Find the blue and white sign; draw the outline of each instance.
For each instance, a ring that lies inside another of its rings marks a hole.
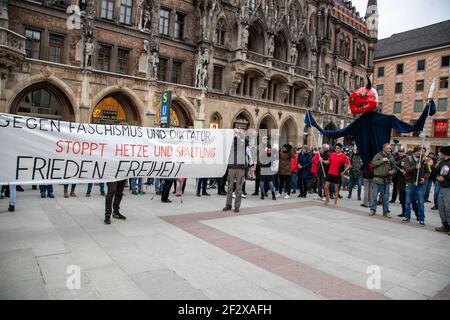
[[[161,126],[162,128],[166,128],[170,127],[170,112],[171,100],[172,92],[170,91],[164,91],[162,95],[161,114],[161,118],[160,116],[161,122]]]

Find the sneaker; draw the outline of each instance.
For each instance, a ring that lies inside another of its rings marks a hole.
[[[227,205],[228,206],[226,206],[221,210],[224,211],[229,211],[233,208],[232,207]]]
[[[404,223],[409,223],[410,221],[410,219],[406,218],[405,218],[401,221]]]
[[[419,221],[420,226],[425,226],[425,222],[423,221]]]
[[[73,192],[71,192],[70,195],[70,197],[77,197],[75,193]]]
[[[256,196],[259,195],[259,192],[255,192],[251,194],[251,195],[255,196],[256,194]]]
[[[197,198],[198,197],[201,197],[201,194],[200,193],[196,193]]]
[[[113,218],[122,220],[126,220],[126,217],[120,213],[118,212],[114,213],[113,214]]]
[[[64,198],[69,198],[69,196],[68,191],[64,191]]]
[[[281,194],[277,192],[276,194],[276,198],[280,197],[281,195]]]
[[[24,190],[22,186],[18,185],[16,187],[16,191],[20,192],[24,192]]]
[[[405,217],[404,213],[400,214],[399,213],[398,217]]]
[[[108,216],[109,217],[105,217],[104,223],[108,225],[112,224],[111,223],[110,217]]]
[[[363,207],[368,208],[369,206],[365,204],[362,204],[359,206]]]
[[[133,196],[134,195],[138,195],[138,192],[136,191],[132,191]]]
[[[242,194],[242,198],[246,198],[248,197],[244,194]]]
[[[393,200],[390,200],[389,203],[395,203],[397,201]]]
[[[90,197],[91,196],[90,193],[86,193],[86,197]]]
[[[221,191],[217,194],[222,196],[227,195],[227,193],[222,191]]]
[[[283,198],[286,199],[290,199],[290,197],[291,196],[287,195]]]
[[[169,203],[173,202],[169,199],[165,199],[167,200],[161,200],[161,202],[165,203]]]
[[[392,218],[392,216],[390,212],[387,212],[383,214],[384,217],[390,219]]]
[[[426,200],[423,202],[427,203],[431,203],[431,201],[430,200]]]
[[[373,216],[376,215],[376,211],[372,210],[370,210],[369,215],[369,216]]]
[[[45,193],[41,193],[41,198],[46,198],[46,194]]]
[[[433,210],[439,210],[437,206],[434,206],[430,209]]]
[[[450,231],[448,227],[444,226],[442,226],[438,228],[435,228],[435,231],[439,232],[448,233]]]
[[[201,194],[204,196],[212,196],[208,193],[206,192]]]
[[[359,196],[357,200],[360,201],[362,200]]]
[[[54,194],[49,194],[48,197],[53,199],[54,198]]]
[[[13,205],[9,205],[8,211],[10,212],[14,212],[15,210],[15,206]]]

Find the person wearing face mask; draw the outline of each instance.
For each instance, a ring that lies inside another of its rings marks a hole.
[[[246,158],[246,154],[245,139],[243,131],[240,129],[235,129],[235,133],[228,162],[228,186],[226,204],[222,211],[230,211],[232,208],[233,192],[234,184],[236,181],[235,192],[235,205],[234,210],[236,213],[240,211],[241,202],[242,198],[242,191],[245,180]]]
[[[348,198],[351,199],[354,186],[357,186],[357,197],[359,201],[361,200],[362,178],[362,170],[361,172],[362,165],[362,161],[360,155],[359,157],[359,152],[356,148],[352,153],[350,157],[350,163],[352,167],[350,171],[350,178],[348,190]]]
[[[437,177],[437,181],[439,181],[440,189],[438,197],[438,205],[442,226],[434,230],[441,232],[447,232],[450,237],[450,146],[440,148],[440,152],[442,155],[442,159],[439,163],[439,165],[434,167],[433,170]]]
[[[261,199],[264,200],[265,196],[265,189],[264,191],[265,184],[267,184],[272,194],[272,200],[276,200],[276,197],[274,183],[274,176],[278,169],[274,170],[273,166],[275,159],[272,153],[272,149],[269,144],[266,149],[266,154],[261,157],[261,164],[260,181],[260,185]]]
[[[369,216],[373,216],[376,214],[377,206],[377,199],[379,194],[383,195],[382,196],[383,201],[383,216],[387,218],[392,218],[389,208],[389,193],[390,181],[391,177],[397,173],[398,168],[395,162],[395,158],[392,154],[392,147],[389,143],[383,144],[383,150],[376,154],[372,160],[373,175],[371,200]]]
[[[419,146],[414,148],[413,153],[407,157],[404,167],[406,173],[405,178],[406,184],[405,217],[402,221],[406,223],[410,222],[411,214],[411,204],[413,201],[417,201],[418,209],[418,218],[421,226],[425,226],[425,213],[424,204],[426,188],[426,182],[429,176],[430,168],[433,164],[433,161],[422,156],[423,148]]]
[[[289,199],[291,192],[291,159],[295,157],[292,146],[288,144],[286,144],[281,147],[279,158],[280,160],[279,171],[279,175],[280,179],[279,190],[281,196],[284,190],[286,194],[285,199]]]

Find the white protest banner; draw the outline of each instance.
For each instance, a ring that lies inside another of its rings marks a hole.
[[[18,184],[78,183],[115,181],[133,177],[194,178],[222,177],[225,173],[234,133],[231,129],[212,130],[208,129],[168,129],[130,126],[126,125],[102,125],[78,123],[0,113],[0,157],[1,161],[0,172],[0,184]]]

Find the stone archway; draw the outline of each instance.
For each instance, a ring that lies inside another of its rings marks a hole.
[[[246,110],[241,110],[241,111],[237,113],[237,115],[233,118],[232,123],[232,128],[238,128],[246,130],[253,128],[254,128],[254,124],[253,119],[249,112]]]
[[[93,109],[91,115],[91,122],[98,124],[114,124],[125,123],[138,126],[142,124],[142,121],[138,107],[132,99],[120,91],[114,91],[100,99]]]
[[[298,141],[298,132],[297,125],[293,119],[294,118],[288,117],[281,126],[280,133],[280,145],[283,145],[287,143],[293,145],[291,146],[296,146]]]
[[[210,120],[210,124],[213,125],[217,126],[217,128],[223,128],[223,119],[219,112],[214,112],[211,116]]]
[[[323,136],[323,143],[326,144],[330,145],[330,146],[334,145],[337,141],[337,139],[335,138]],[[337,130],[337,129],[336,125],[332,122],[329,122],[324,128],[324,130],[329,131],[333,131]]]
[[[34,117],[41,117],[61,120],[64,121],[75,121],[75,112],[74,107],[69,98],[62,90],[50,82],[46,81],[42,81],[33,84],[25,88],[18,94],[16,96],[11,104],[10,113]]]
[[[180,128],[193,128],[194,126],[193,118],[190,112],[188,107],[179,99],[176,98],[172,100],[170,111],[170,117],[171,127]],[[160,117],[160,109],[156,113],[154,124],[155,126],[159,126],[161,122]]]

